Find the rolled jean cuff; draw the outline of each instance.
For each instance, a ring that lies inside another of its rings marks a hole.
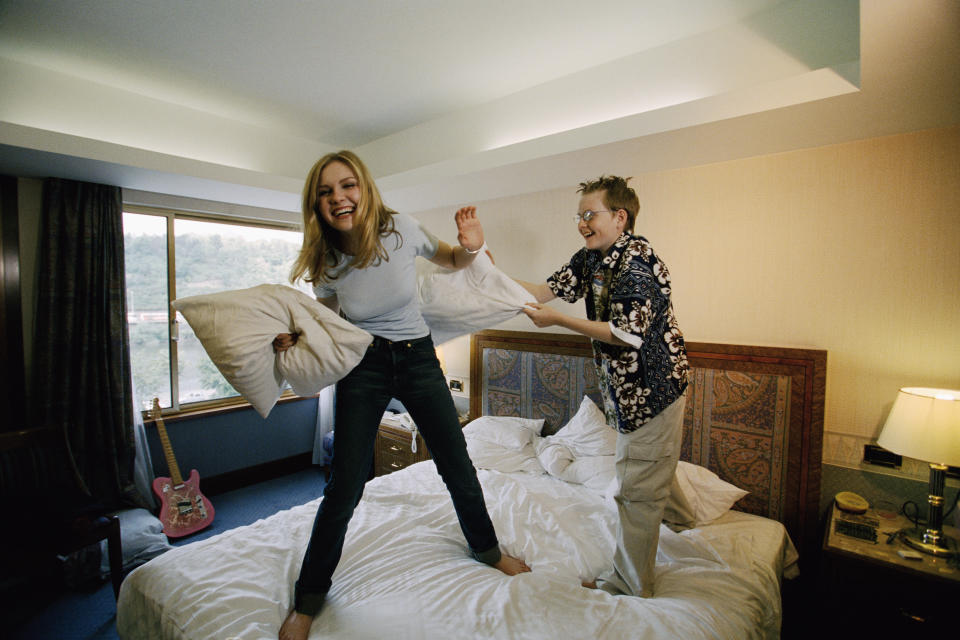
[[[295,599],[294,610],[298,613],[314,617],[319,613],[325,601],[326,593],[304,593],[296,592]]]
[[[475,559],[481,562],[491,566],[499,562],[502,556],[499,544],[497,544],[489,549],[481,552],[470,550]]]

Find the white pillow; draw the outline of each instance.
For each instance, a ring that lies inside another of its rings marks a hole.
[[[685,461],[679,461],[675,477],[664,513],[664,521],[689,526],[698,526],[712,521],[726,513],[736,502],[749,493],[723,480],[710,470]]]
[[[568,461],[562,460],[562,454],[551,461],[549,453],[544,457],[544,451],[540,451],[537,458],[547,472],[564,481],[576,484],[581,484],[588,488],[601,493],[616,479],[614,455],[578,457]],[[554,465],[552,469],[547,466],[548,462]],[[554,447],[555,452],[558,447]]]
[[[174,301],[171,306],[182,313],[211,359],[229,383],[265,418],[279,398],[285,380],[289,382],[295,393],[302,396],[312,395],[342,378],[359,363],[372,339],[369,333],[351,324],[305,293],[284,285],[263,284],[252,288],[182,298]],[[273,352],[272,342],[278,333],[299,333],[297,345],[279,354]]]
[[[563,427],[554,434],[545,438],[543,446],[554,443],[561,443],[570,449],[575,458],[591,456],[603,456],[614,455],[616,451],[617,431],[608,425],[603,413],[588,396],[584,396],[577,412]]]
[[[529,444],[519,449],[510,449],[499,444],[489,442],[473,437],[468,434],[466,440],[468,455],[475,466],[480,469],[490,469],[506,473],[517,472],[524,472],[540,475],[545,472],[535,455],[534,444]]]
[[[499,445],[510,450],[519,451],[532,442],[534,437],[539,435],[544,423],[544,419],[532,419],[504,416],[481,416],[467,424],[463,430],[465,437],[469,437],[485,442]]]
[[[537,458],[548,473],[565,481],[583,485],[601,490],[608,486],[615,473],[614,461],[616,448],[617,432],[607,425],[604,415],[589,397],[585,395],[576,414],[556,433],[539,441],[536,446]]]
[[[545,438],[537,442],[536,447],[536,456],[542,466],[549,474],[567,481],[574,481],[567,478],[563,477],[565,469],[575,460],[575,455],[565,444],[558,442],[551,442]]]
[[[127,571],[173,548],[167,537],[162,531],[163,526],[159,519],[144,508],[136,508],[122,511],[117,514],[121,532],[122,570]],[[105,578],[110,575],[109,557],[107,540],[102,540],[100,544],[101,554],[101,562],[100,569],[101,577]]]
[[[468,267],[456,271],[443,268],[424,260],[417,260],[418,290],[421,312],[430,330],[435,344],[439,345],[453,338],[495,326],[519,314],[527,302],[532,301],[532,296],[519,284],[496,267],[486,252],[480,252]]]

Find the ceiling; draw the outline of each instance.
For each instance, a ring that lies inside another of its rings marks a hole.
[[[356,150],[372,169],[390,207],[413,211],[565,186],[600,172],[647,171],[954,124],[960,119],[960,4],[953,0],[759,0],[577,0],[430,0],[329,2],[325,0],[183,0],[1,0],[0,13],[0,171],[22,176],[57,176],[116,184],[130,189],[296,212],[304,176],[319,155],[342,147]]]

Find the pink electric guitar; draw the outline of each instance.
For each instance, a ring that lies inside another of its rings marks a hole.
[[[162,524],[164,533],[170,538],[181,537],[203,529],[211,524],[214,518],[214,509],[211,503],[199,490],[199,475],[196,469],[191,470],[189,480],[183,481],[162,418],[158,399],[154,398],[151,416],[155,421],[171,477],[156,477],[152,485],[153,489],[162,502],[158,516]]]

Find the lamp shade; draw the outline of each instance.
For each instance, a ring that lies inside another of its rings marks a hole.
[[[901,455],[924,461],[960,467],[960,391],[951,390],[913,387],[900,389],[878,440],[880,446]]]

